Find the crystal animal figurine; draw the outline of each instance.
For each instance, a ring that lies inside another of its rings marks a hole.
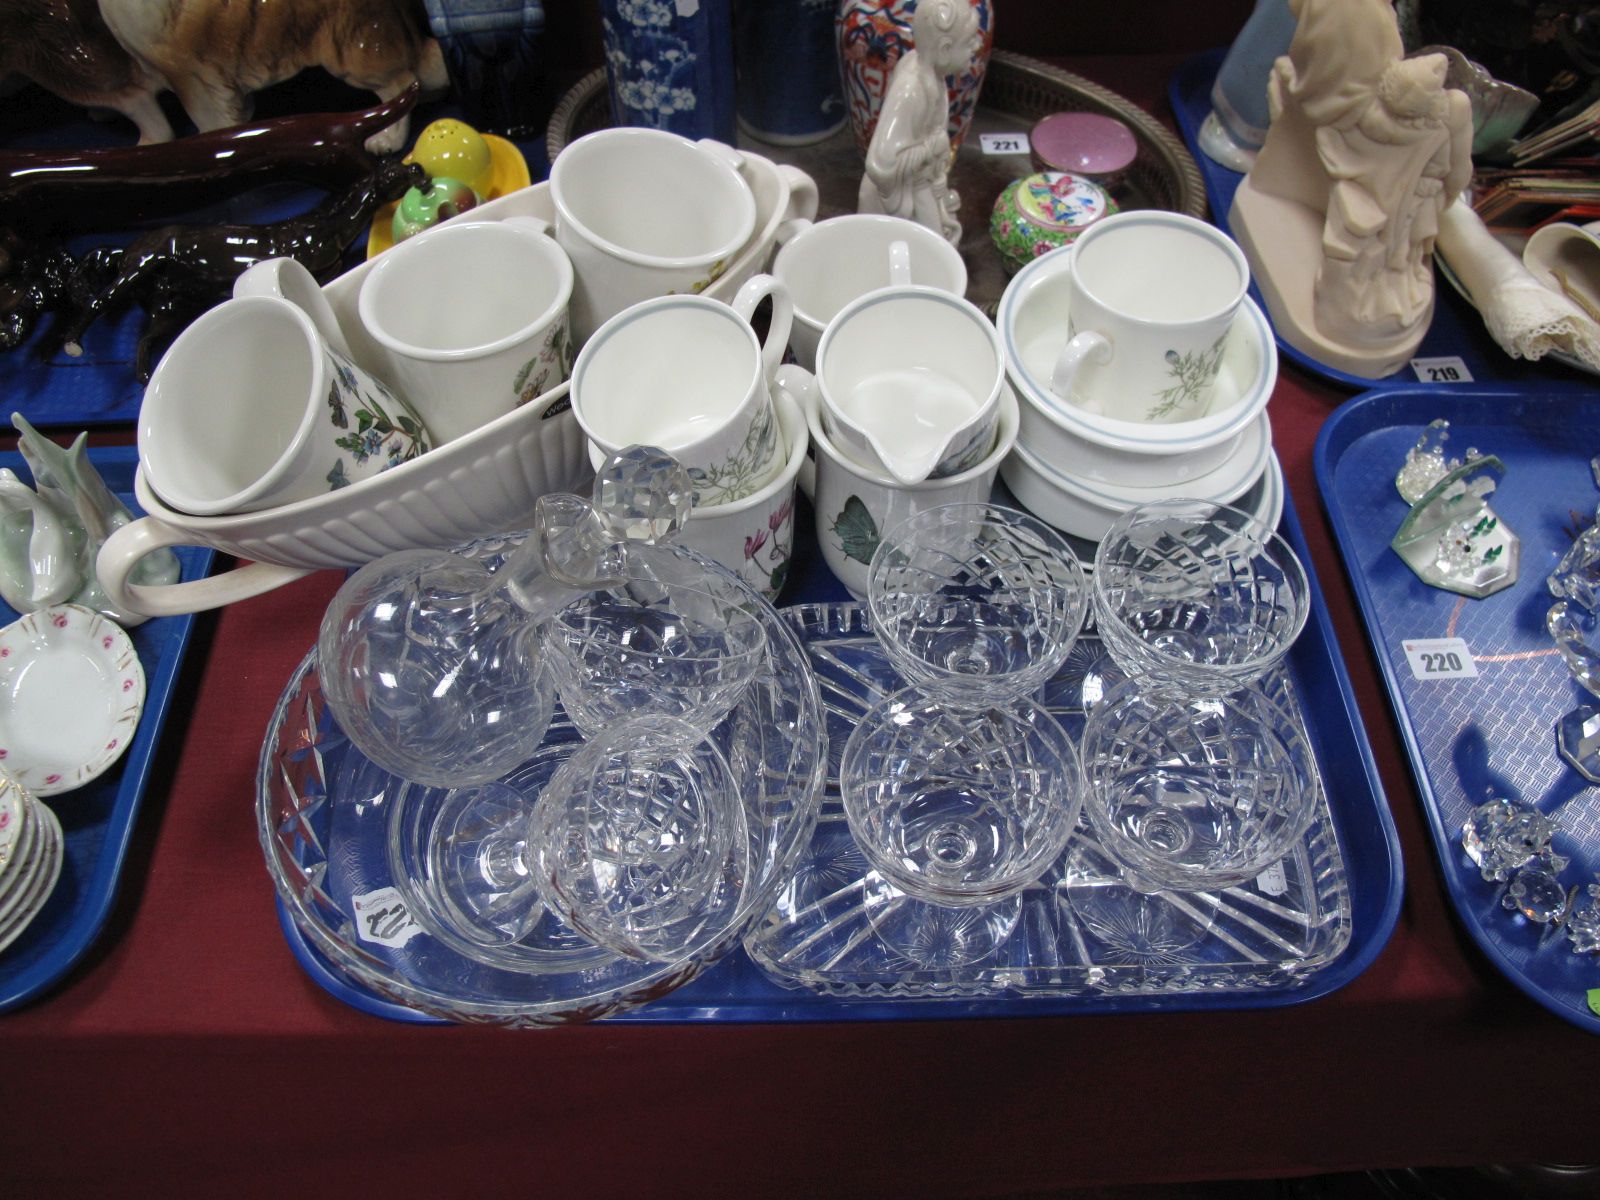
[[[1557,599],[1546,615],[1546,626],[1574,681],[1591,694],[1600,698],[1600,509],[1596,509],[1596,520],[1580,533],[1547,580],[1548,591]],[[1561,757],[1590,782],[1600,783],[1600,707],[1583,703],[1559,719],[1556,725],[1557,745]],[[1600,487],[1600,455],[1590,465]]]
[[[1575,896],[1562,885],[1559,876],[1568,860],[1549,854],[1541,854],[1512,877],[1501,903],[1504,908],[1518,912],[1528,920],[1541,925],[1560,925],[1570,913]]]
[[[1565,923],[1565,930],[1571,951],[1582,954],[1600,954],[1600,875],[1596,875],[1597,882],[1588,884],[1586,890],[1590,903],[1581,907],[1574,906]]]
[[[1463,460],[1446,457],[1444,446],[1448,438],[1448,421],[1437,420],[1429,424],[1407,455],[1395,481],[1397,490],[1412,507],[1390,545],[1426,584],[1479,599],[1506,588],[1516,581],[1521,542],[1486,503],[1504,472],[1503,462],[1469,447]]]
[[[1557,822],[1541,813],[1521,806],[1508,798],[1495,797],[1471,811],[1462,828],[1462,845],[1468,857],[1479,869],[1484,879],[1491,882],[1505,882],[1541,857],[1565,866],[1567,860],[1553,854],[1550,844],[1560,827]]]

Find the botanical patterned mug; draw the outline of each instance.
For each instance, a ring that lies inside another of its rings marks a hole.
[[[983,459],[961,473],[908,485],[857,463],[842,453],[825,426],[815,377],[792,364],[779,370],[778,387],[783,394],[793,397],[804,411],[813,455],[800,468],[799,483],[814,505],[817,538],[825,563],[857,600],[866,597],[868,566],[884,532],[913,515],[940,505],[988,500],[999,468],[1016,443],[1019,418],[1018,399],[1008,386],[1001,391],[994,444]]]
[[[1176,423],[1207,414],[1231,329],[1251,279],[1243,251],[1227,235],[1203,221],[1173,212],[1138,210],[1107,217],[1090,226],[1070,247],[1052,253],[1071,254],[1072,292],[1068,302],[1066,340],[1052,372],[1051,390],[1059,400],[1110,418],[1131,422]]]
[[[432,445],[419,417],[380,381],[328,346],[305,311],[287,299],[261,295],[230,299],[202,315],[176,339],[154,372],[141,404],[137,436],[141,468],[155,492],[175,509],[198,515],[250,512],[316,496],[361,480],[422,454]]]
[[[550,195],[556,210],[555,235],[578,271],[571,312],[574,335],[580,345],[610,318],[638,301],[669,294],[698,294],[721,276],[755,232],[757,209],[742,153],[709,138],[697,142],[660,129],[620,127],[598,130],[572,142],[556,158],[550,170]]]
[[[568,312],[575,281],[573,265],[542,220],[516,215],[493,221],[447,221],[381,254],[361,285],[357,303],[362,325],[382,349],[382,369],[397,389],[416,407],[437,444],[449,442],[544,394],[566,380],[573,362]]]
[[[571,396],[576,419],[595,448],[606,455],[636,444],[656,446],[674,455],[685,467],[695,488],[695,507],[725,504],[760,490],[784,469],[787,454],[770,389],[789,336],[793,310],[787,289],[770,274],[750,278],[729,304],[695,295],[665,296],[635,304],[611,319],[584,345],[573,371]],[[772,306],[766,339],[759,341],[749,322],[756,307],[770,295]]]

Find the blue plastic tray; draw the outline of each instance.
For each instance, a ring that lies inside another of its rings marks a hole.
[[[1485,882],[1460,847],[1461,822],[1490,789],[1559,816],[1564,828],[1554,845],[1573,860],[1561,877],[1568,886],[1591,883],[1600,867],[1600,792],[1556,756],[1553,722],[1587,696],[1569,677],[1543,626],[1551,600],[1545,580],[1571,542],[1574,514],[1592,515],[1600,499],[1587,464],[1600,449],[1600,390],[1435,389],[1417,385],[1371,392],[1340,408],[1323,426],[1315,450],[1314,470],[1404,737],[1450,898],[1460,918],[1489,959],[1528,995],[1569,1021],[1600,1034],[1600,1017],[1586,1007],[1586,991],[1600,986],[1600,959],[1570,953],[1566,938],[1501,907],[1504,885]],[[1392,485],[1395,474],[1426,424],[1439,416],[1452,422],[1447,450],[1458,456],[1472,445],[1503,460],[1507,470],[1490,504],[1521,540],[1521,566],[1516,584],[1484,600],[1471,600],[1424,585],[1388,546],[1408,509]],[[1417,681],[1407,662],[1401,640],[1450,636],[1464,638],[1480,672],[1475,679]]]
[[[91,948],[108,915],[118,886],[132,830],[146,786],[153,756],[171,704],[178,670],[190,638],[194,616],[154,619],[129,631],[146,676],[146,702],[135,736],[124,757],[103,775],[82,788],[40,801],[52,807],[63,825],[65,855],[60,880],[45,907],[16,942],[0,955],[0,1012],[21,1005],[57,982]],[[137,513],[131,487],[138,454],[132,446],[91,449],[90,458],[113,491]],[[177,550],[184,580],[202,578],[211,568],[212,550],[186,546]],[[24,479],[31,478],[19,453],[0,454],[0,467],[9,467]],[[0,624],[17,619],[14,611],[0,601]]]
[[[1554,361],[1531,362],[1510,358],[1490,337],[1477,310],[1453,288],[1440,279],[1433,322],[1413,357],[1460,357],[1477,383],[1527,382],[1542,385],[1554,380],[1582,380],[1583,373]],[[1179,129],[1202,174],[1214,225],[1229,232],[1228,217],[1235,191],[1244,176],[1212,160],[1198,145],[1199,129],[1210,112],[1210,92],[1226,51],[1218,49],[1197,56],[1182,64],[1169,83],[1169,98]],[[1417,381],[1409,365],[1383,379],[1364,378],[1328,367],[1278,337],[1279,352],[1305,370],[1354,391]],[[1267,312],[1258,288],[1252,283],[1251,294]],[[1439,383],[1439,387],[1457,387],[1461,384]]]
[[[1303,986],[1292,990],[1206,994],[905,1000],[840,999],[781,987],[770,980],[740,949],[691,983],[646,1006],[607,1020],[615,1022],[678,1022],[697,1021],[770,1022],[1006,1017],[1118,1012],[1241,1009],[1287,1006],[1313,1000],[1345,985],[1368,967],[1391,935],[1398,913],[1402,888],[1402,869],[1397,838],[1318,586],[1313,575],[1314,613],[1290,657],[1295,684],[1303,698],[1348,874],[1352,909],[1352,936],[1346,951]],[[354,985],[307,945],[279,905],[280,923],[294,956],[317,983],[344,1003],[378,1016],[419,1023],[438,1023]],[[806,539],[797,539],[796,577],[787,599],[799,602],[843,601],[848,598]],[[1292,506],[1286,506],[1282,530],[1309,566],[1309,556]],[[809,510],[796,514],[801,528],[808,528]]]

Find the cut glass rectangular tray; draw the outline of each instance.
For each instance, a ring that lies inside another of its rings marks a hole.
[[[1406,745],[1448,895],[1466,929],[1493,964],[1531,998],[1580,1027],[1600,1033],[1600,1017],[1590,1008],[1589,992],[1600,987],[1600,957],[1571,953],[1566,936],[1501,907],[1507,886],[1486,881],[1461,848],[1461,827],[1471,809],[1495,793],[1534,807],[1562,823],[1553,847],[1573,860],[1560,877],[1587,904],[1584,888],[1600,869],[1600,789],[1588,784],[1556,754],[1554,721],[1589,697],[1570,677],[1544,626],[1552,599],[1545,580],[1572,541],[1575,524],[1592,516],[1599,497],[1588,463],[1600,450],[1600,396],[1593,390],[1473,388],[1447,393],[1414,385],[1370,392],[1341,407],[1323,426],[1316,447],[1315,470],[1335,535]],[[1492,508],[1521,541],[1519,574],[1515,584],[1482,600],[1469,599],[1422,584],[1388,544],[1409,509],[1394,487],[1394,477],[1428,422],[1441,417],[1451,421],[1446,452],[1459,458],[1469,446],[1502,459],[1506,471],[1491,499]],[[1472,678],[1416,679],[1403,644],[1408,639],[1463,638],[1477,670]]]
[[[892,949],[875,932],[874,915],[895,903],[853,842],[839,799],[837,772],[842,747],[863,714],[878,698],[905,686],[875,640],[864,605],[807,605],[785,610],[805,642],[819,680],[830,726],[830,773],[820,818],[809,849],[773,911],[746,939],[746,951],[776,980],[842,997],[1035,996],[1142,996],[1294,989],[1316,975],[1351,944],[1350,882],[1326,796],[1319,785],[1315,816],[1306,837],[1282,863],[1248,884],[1213,893],[1138,895],[1121,883],[1119,870],[1100,850],[1086,816],[1081,816],[1066,853],[1024,895],[1016,929],[993,954],[958,968],[926,969]],[[1092,632],[1079,638],[1063,668],[1044,690],[1042,700],[1076,742],[1081,738],[1085,709],[1119,673]],[[1302,706],[1288,673],[1279,670],[1265,685],[1299,714]],[[953,936],[959,940],[967,910],[957,915]],[[1085,898],[1095,901],[1092,916],[1079,907]]]

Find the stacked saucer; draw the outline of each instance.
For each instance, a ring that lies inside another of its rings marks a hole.
[[[63,859],[63,833],[57,818],[48,807],[37,802],[31,794],[14,780],[0,771],[0,952],[16,940],[45,906],[59,878]]]
[[[1276,523],[1272,497],[1279,475],[1266,408],[1278,375],[1276,348],[1264,315],[1246,296],[1225,342],[1213,398],[1204,416],[1181,422],[1148,424],[1110,418],[1055,396],[1050,387],[1051,368],[1069,336],[1068,306],[1074,287],[1071,252],[1056,251],[1035,260],[1016,275],[1002,298],[997,319],[1007,359],[1007,376],[1020,400],[1021,419],[1016,447],[999,472],[1021,504],[1062,532],[1095,543],[1121,514],[1136,505],[1176,497],[1198,498],[1242,507]]]

